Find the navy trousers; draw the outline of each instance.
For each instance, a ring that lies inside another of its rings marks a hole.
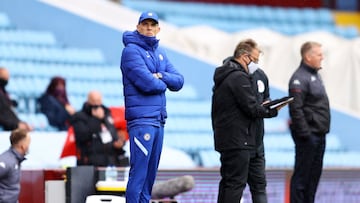
[[[291,203],[313,203],[315,199],[315,195],[322,171],[323,165],[323,160],[326,142],[324,135],[313,134],[306,138],[297,137],[292,132],[292,136],[295,144],[295,162],[294,171],[291,179],[290,200]]]
[[[133,127],[129,129],[130,153],[130,167],[129,178],[126,191],[126,203],[149,203],[151,196],[152,189],[156,176],[161,154],[163,142],[164,130],[163,126],[159,127],[148,125],[140,126]]]

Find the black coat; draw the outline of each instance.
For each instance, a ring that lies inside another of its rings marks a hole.
[[[258,69],[252,74],[251,75],[254,88],[255,86],[255,91],[257,91],[256,97],[258,102],[258,103],[262,104],[263,102],[269,100],[270,102],[270,95],[268,79],[264,71],[260,69]],[[262,118],[257,118],[255,122],[256,128],[256,151],[258,154],[263,155],[264,153],[264,145],[263,141],[264,133],[264,119]]]
[[[257,133],[256,130],[256,118],[273,117],[277,115],[277,110],[270,110],[264,107],[257,101],[256,94],[251,77],[239,63],[232,59],[216,69],[214,75],[214,83],[212,101],[212,110],[211,114],[213,131],[214,131],[215,150],[220,151],[235,149],[254,149],[256,143],[255,138]]]
[[[105,118],[101,120],[91,115],[91,108],[86,102],[83,106],[82,110],[76,113],[70,118],[70,122],[74,129],[76,144],[79,151],[80,149],[80,159],[78,159],[78,165],[93,165],[98,166],[119,165],[119,156],[124,154],[126,152],[122,149],[117,149],[112,146],[114,142],[119,139],[117,133],[116,129],[113,124],[113,120],[110,113],[110,110],[104,106],[101,107],[105,109]],[[101,139],[102,125],[103,124],[105,125],[112,138],[111,142],[104,144]]]
[[[12,108],[13,108],[12,105],[11,99],[10,101],[5,94],[5,93],[0,90],[0,127],[7,131],[16,129],[17,128],[20,121],[20,120],[15,113]]]
[[[314,133],[315,134],[324,135],[329,132],[330,126],[330,118],[331,120],[329,102],[327,94],[325,88],[318,72],[314,69],[302,62],[299,67],[294,73],[291,78],[289,82],[289,95],[294,97],[294,101],[289,104],[289,110],[291,119],[291,123],[290,128],[295,136],[305,137],[309,136]]]

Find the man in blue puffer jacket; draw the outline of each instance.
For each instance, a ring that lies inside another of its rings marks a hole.
[[[151,192],[155,179],[162,149],[165,119],[167,118],[165,90],[178,91],[182,88],[184,81],[183,77],[173,66],[169,61],[164,51],[158,47],[160,41],[156,39],[156,35],[160,30],[158,16],[152,12],[144,12],[140,16],[136,30],[124,32],[123,37],[123,42],[125,47],[122,53],[121,64],[125,102],[125,116],[127,123],[130,145],[130,166],[129,179],[126,192],[126,199],[127,203],[149,202],[151,198]]]

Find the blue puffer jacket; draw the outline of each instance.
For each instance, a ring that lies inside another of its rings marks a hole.
[[[128,123],[128,127],[138,124],[142,124],[159,125],[164,123],[167,116],[166,109],[166,101],[165,92],[167,88],[171,91],[178,91],[182,88],[184,81],[183,77],[173,66],[169,61],[164,51],[158,47],[159,40],[154,37],[149,37],[141,35],[138,31],[128,31],[123,33],[123,42],[125,46],[122,53],[121,64],[121,69],[123,77],[123,83],[125,102],[125,117]],[[158,79],[153,76],[153,73],[162,73],[162,78]]]

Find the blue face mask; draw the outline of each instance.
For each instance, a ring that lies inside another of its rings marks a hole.
[[[258,64],[255,63],[251,61],[248,66],[249,73],[252,74],[259,68]]]

